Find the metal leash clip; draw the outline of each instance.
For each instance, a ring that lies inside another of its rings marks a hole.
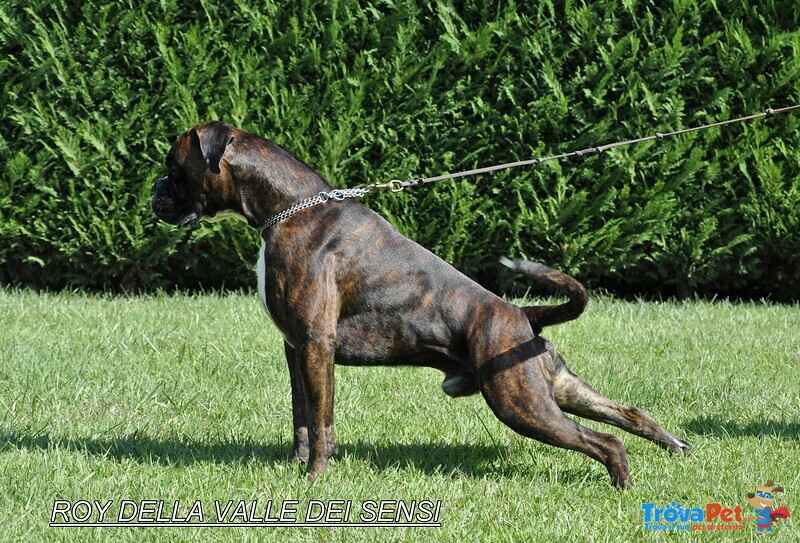
[[[404,187],[401,180],[392,180],[386,183],[377,183],[371,186],[371,188],[380,189],[388,189],[392,192],[399,192],[403,191]]]

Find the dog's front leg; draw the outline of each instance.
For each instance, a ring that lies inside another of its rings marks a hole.
[[[286,341],[284,347],[290,375],[292,408],[293,434],[293,447],[289,462],[307,462],[309,458],[308,412],[310,408],[303,383],[303,376],[297,358],[296,352]],[[338,452],[338,447],[335,442],[334,428],[333,421],[327,430],[328,457],[335,456]]]
[[[327,470],[329,456],[335,452],[333,425],[333,394],[334,342],[327,340],[312,340],[296,348],[296,360],[304,393],[309,452],[307,472],[310,480]]]
[[[307,403],[302,374],[297,359],[297,352],[285,341],[284,346],[290,376],[293,431],[293,449],[290,458],[290,462],[307,462],[309,458],[309,447]]]

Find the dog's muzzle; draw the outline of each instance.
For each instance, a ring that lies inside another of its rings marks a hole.
[[[180,226],[188,226],[199,222],[199,214],[189,206],[187,209],[181,209],[185,203],[185,191],[173,180],[168,177],[163,177],[158,179],[154,182],[153,193],[150,202],[151,209],[158,218],[166,222]]]

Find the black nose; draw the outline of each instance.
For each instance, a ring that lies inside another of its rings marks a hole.
[[[161,186],[166,182],[168,178],[165,176],[166,177],[159,178],[154,181],[153,189],[154,191],[158,191],[160,187]]]

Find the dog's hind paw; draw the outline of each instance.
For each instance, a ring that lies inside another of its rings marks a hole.
[[[683,440],[676,438],[674,438],[675,443],[674,447],[669,448],[671,451],[678,454],[687,455],[685,456],[691,455],[692,449],[689,443]]]
[[[659,445],[663,448],[674,454],[687,456],[691,455],[691,451],[692,449],[689,443],[671,434],[668,434],[668,440],[659,441]]]

